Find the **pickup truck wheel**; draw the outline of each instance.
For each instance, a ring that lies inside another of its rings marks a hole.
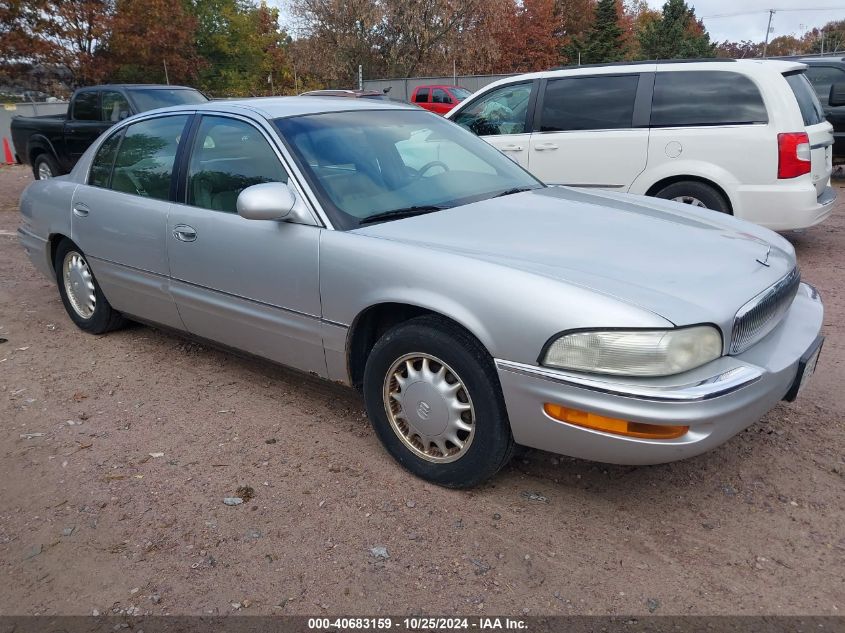
[[[34,175],[37,180],[44,180],[53,178],[60,175],[60,171],[56,162],[49,154],[40,154],[35,160],[33,164],[33,169]]]
[[[67,312],[71,319],[80,329],[93,334],[102,334],[122,327],[125,323],[124,317],[118,312],[114,310],[104,296],[82,251],[67,239],[59,244],[55,256],[54,264],[60,297]]]
[[[731,208],[723,195],[713,187],[699,181],[680,181],[671,184],[655,193],[655,197],[666,199],[698,207],[705,208],[724,213],[731,214]]]
[[[497,374],[490,356],[480,343],[460,328],[445,319],[426,316],[410,320],[390,330],[377,342],[367,360],[364,376],[364,395],[368,415],[380,440],[391,455],[413,474],[439,485],[456,488],[472,487],[491,477],[507,463],[513,453],[514,443]]]

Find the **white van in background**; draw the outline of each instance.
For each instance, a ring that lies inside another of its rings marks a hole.
[[[574,67],[502,79],[482,89],[450,111],[446,117],[485,139],[548,184],[602,188],[675,200],[732,214],[774,230],[800,229],[820,223],[831,213],[836,194],[831,185],[833,130],[805,74],[806,65],[792,61],[706,59],[702,60],[628,63]]]

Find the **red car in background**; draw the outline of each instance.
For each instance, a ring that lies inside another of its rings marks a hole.
[[[462,87],[451,85],[423,85],[415,88],[412,93],[411,98],[411,103],[438,114],[443,115],[460,102],[469,96],[471,92]]]

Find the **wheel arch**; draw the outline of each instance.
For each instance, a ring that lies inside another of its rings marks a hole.
[[[354,319],[347,334],[346,351],[347,368],[350,384],[360,390],[363,383],[364,370],[368,357],[379,338],[390,329],[400,324],[421,316],[430,316],[442,319],[461,329],[474,338],[490,354],[489,348],[477,334],[466,324],[440,311],[425,306],[399,301],[385,301],[367,306]]]
[[[685,174],[666,177],[654,183],[646,190],[644,195],[653,197],[662,189],[668,186],[676,183],[689,181],[696,182],[709,186],[719,193],[727,202],[730,213],[733,215],[734,211],[734,206],[731,197],[725,189],[714,181],[702,176]]]

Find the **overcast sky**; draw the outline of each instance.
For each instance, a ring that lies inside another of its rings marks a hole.
[[[694,8],[697,16],[703,18],[712,41],[730,40],[735,41],[745,40],[762,41],[765,37],[769,9],[784,10],[776,12],[772,20],[773,31],[770,37],[793,34],[799,37],[807,30],[824,24],[830,21],[845,19],[845,0],[686,0]],[[660,9],[665,0],[648,0],[650,6]]]

